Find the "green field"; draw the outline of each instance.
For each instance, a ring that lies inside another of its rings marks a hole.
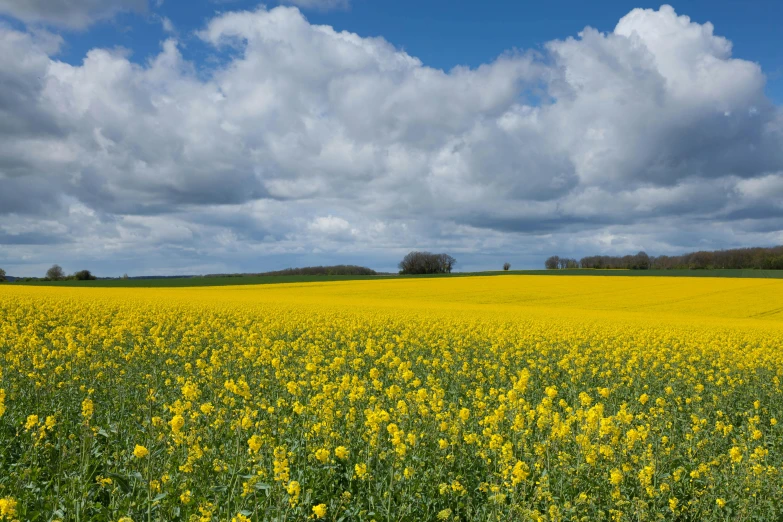
[[[506,273],[530,275],[575,275],[598,276],[648,276],[687,277],[718,277],[741,278],[783,278],[783,270],[739,269],[715,269],[693,270],[688,269],[656,270],[625,270],[619,269],[611,270],[589,269],[564,269],[560,270],[531,270],[511,271]]]
[[[152,278],[148,279],[102,279],[87,281],[66,280],[62,281],[33,281],[27,282],[17,281],[10,284],[23,285],[52,286],[116,287],[186,287],[209,286],[251,285],[285,283],[332,281],[340,281],[383,278],[399,276],[360,276],[241,276],[207,277]]]
[[[727,269],[703,270],[606,270],[584,269],[565,269],[561,270],[517,270],[507,271],[463,272],[450,274],[414,276],[382,275],[374,276],[242,276],[206,277],[157,278],[145,279],[103,279],[91,281],[36,281],[26,282],[18,281],[10,284],[23,285],[105,287],[185,287],[208,286],[252,285],[307,282],[367,280],[392,278],[427,277],[501,276],[508,275],[542,275],[561,276],[570,275],[593,276],[646,277],[664,276],[673,277],[720,277],[743,278],[783,278],[783,270]]]

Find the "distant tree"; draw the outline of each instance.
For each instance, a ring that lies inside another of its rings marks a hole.
[[[508,271],[510,268],[510,263],[506,262],[505,264],[504,262],[503,269],[504,271]]]
[[[82,281],[87,280],[96,280],[97,278],[96,276],[92,275],[90,271],[88,270],[80,270],[82,271],[75,272],[72,277],[73,279]]]
[[[446,273],[451,273],[453,267],[456,262],[455,258],[447,254],[438,254],[438,269]]]
[[[130,279],[129,278],[128,274],[126,272],[121,278],[121,279],[126,280]]]
[[[398,265],[401,274],[427,274],[450,273],[456,263],[456,259],[447,254],[433,254],[429,252],[412,251],[406,255]]]
[[[2,269],[0,267],[0,282],[5,282],[7,281],[6,276],[6,272]]]
[[[51,268],[47,270],[46,274],[46,278],[52,280],[60,280],[65,278],[65,274],[62,268],[58,264],[54,264]]]
[[[548,269],[558,269],[560,265],[560,260],[559,256],[550,256],[545,262],[545,268]]]
[[[645,270],[650,268],[650,258],[648,254],[644,251],[640,251],[634,256],[632,264],[631,269],[640,269]]]
[[[713,256],[712,252],[704,251],[698,251],[700,252],[695,252],[689,255],[688,267],[692,269],[706,269],[712,267]]]

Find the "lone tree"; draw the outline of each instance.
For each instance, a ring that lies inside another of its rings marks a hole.
[[[7,281],[6,276],[6,272],[2,269],[0,267],[0,282],[5,282]]]
[[[510,263],[506,262],[505,264],[504,262],[503,269],[504,271],[508,271],[510,268]]]
[[[406,255],[399,264],[400,274],[428,274],[451,273],[453,267],[456,261],[453,257],[447,254],[433,254],[429,252],[425,252],[413,251]]]
[[[554,256],[548,257],[545,263],[545,268],[548,269],[557,269],[559,268],[560,260],[559,256]]]
[[[59,280],[64,279],[65,275],[64,270],[58,265],[56,264],[46,271],[46,278],[52,280]]]

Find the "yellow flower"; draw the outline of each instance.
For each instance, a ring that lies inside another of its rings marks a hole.
[[[324,504],[319,504],[317,505],[312,507],[312,511],[315,516],[320,519],[325,518],[327,511],[327,506]]]
[[[452,510],[448,508],[445,509],[440,511],[437,515],[437,519],[440,520],[447,520],[451,517],[452,513]]]
[[[529,474],[529,467],[525,463],[521,461],[517,461],[513,468],[511,473],[512,477],[512,485],[516,486],[517,485],[523,482],[528,478]]]
[[[343,446],[339,446],[335,448],[335,455],[338,459],[342,460],[346,460],[349,456],[349,452],[347,448]]]
[[[0,516],[11,518],[16,516],[17,501],[9,496],[4,498],[0,498]]]
[[[133,452],[134,456],[139,459],[143,458],[149,455],[149,450],[145,447],[140,445],[136,445]]]
[[[171,429],[174,433],[178,433],[181,430],[185,423],[185,420],[183,416],[178,414],[173,417],[170,422]]]
[[[619,469],[615,468],[611,470],[610,475],[610,482],[611,484],[616,486],[621,484],[623,480],[623,473]]]
[[[726,501],[725,500],[721,498],[717,498],[716,500],[716,504],[717,504],[719,508],[721,508],[725,507],[726,503]]]
[[[89,422],[92,417],[94,413],[94,404],[92,400],[88,397],[82,401],[81,409],[82,407],[82,416],[85,422],[86,423],[90,423]]]
[[[676,498],[670,498],[668,502],[670,510],[675,511],[678,505],[678,499]]]
[[[230,522],[249,522],[252,520],[241,513],[237,513],[235,517],[232,517],[232,521]]]
[[[736,463],[740,463],[743,459],[743,455],[741,449],[735,446],[730,449],[729,454],[732,462]]]
[[[247,442],[249,447],[249,452],[254,453],[258,452],[262,446],[262,439],[259,435],[255,434],[249,438]]]
[[[357,478],[362,479],[366,476],[368,472],[366,463],[357,463],[354,467],[355,473],[357,477]]]
[[[29,431],[30,430],[37,426],[38,422],[39,424],[39,419],[38,415],[29,415],[26,420],[25,424],[24,425],[25,429]]]
[[[190,503],[192,499],[192,494],[190,490],[186,490],[179,497],[181,502],[186,505]]]
[[[292,481],[286,486],[286,490],[289,496],[294,497],[298,497],[301,492],[301,487],[299,481]]]
[[[315,455],[316,459],[322,463],[326,463],[329,459],[330,454],[329,450],[328,450],[324,448],[319,448],[321,449],[316,450]]]

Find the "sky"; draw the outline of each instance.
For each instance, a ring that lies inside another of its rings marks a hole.
[[[695,250],[783,244],[783,58],[777,22],[783,18],[783,3],[777,1],[693,0],[663,5],[621,1],[483,2],[451,1],[291,0],[262,4],[240,0],[0,0],[0,266],[13,276],[40,276],[55,262],[69,272],[87,268],[100,276],[257,272],[295,266],[349,263],[391,272],[404,254],[413,249],[451,253],[459,270],[499,269],[506,260],[515,268],[542,268],[545,257],[627,253],[676,254]]]

